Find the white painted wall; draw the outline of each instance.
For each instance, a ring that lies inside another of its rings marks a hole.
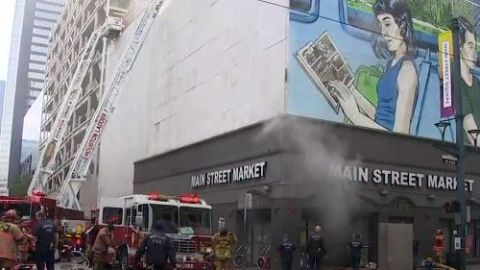
[[[99,196],[115,196],[131,193],[133,189],[133,162],[243,127],[250,124],[284,113],[286,56],[288,23],[288,9],[257,0],[166,0],[119,98],[117,108],[106,129],[100,147]],[[112,72],[113,63],[119,58],[121,48],[135,27],[134,22],[109,49],[107,72]],[[135,17],[145,4],[146,0],[137,0],[128,17]],[[269,0],[284,6],[288,0]]]

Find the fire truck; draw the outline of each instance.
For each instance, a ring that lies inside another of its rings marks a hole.
[[[43,192],[34,191],[32,195],[23,197],[0,196],[0,216],[4,216],[5,212],[11,209],[15,209],[20,219],[18,223],[23,231],[29,234],[32,234],[33,229],[37,223],[35,213],[41,210],[46,214],[47,219],[54,220],[60,228],[62,224],[70,223],[70,225],[85,224],[84,213],[81,211],[63,208],[57,206],[57,202],[55,199],[47,198]],[[22,262],[22,265],[33,265],[34,263],[32,255],[33,249],[33,242],[28,247],[28,254],[26,254],[25,261]]]
[[[46,197],[44,193],[35,191],[32,195],[23,197],[0,196],[0,213],[3,213],[11,209],[15,209],[22,221],[35,223],[35,216],[36,212],[42,210],[46,215],[48,219],[57,220],[84,220],[84,212],[76,210],[59,207],[56,200]]]
[[[167,224],[166,233],[172,239],[176,255],[177,262],[176,269],[208,270],[213,268],[212,263],[209,259],[212,252],[211,242],[212,228],[212,207],[196,194],[185,194],[178,196],[171,196],[156,194],[143,195],[137,194],[118,198],[101,198],[99,207],[98,220],[100,225],[105,226],[109,221],[116,220],[112,243],[116,246],[115,251],[111,250],[112,256],[112,265],[117,263],[125,270],[134,267],[134,257],[141,241],[148,235],[156,221],[162,221]]]

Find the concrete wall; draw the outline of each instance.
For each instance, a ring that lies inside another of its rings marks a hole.
[[[289,5],[287,0],[264,2],[256,0],[166,0],[155,22],[133,69],[125,82],[123,90],[117,101],[117,107],[104,133],[100,148],[99,189],[100,196],[125,194],[133,191],[133,162],[243,127],[250,124],[284,113],[285,81],[288,20],[288,10],[278,5]],[[146,0],[133,1],[128,16],[129,25],[120,38],[109,46],[107,73],[111,73],[122,49],[138,22],[140,12]]]

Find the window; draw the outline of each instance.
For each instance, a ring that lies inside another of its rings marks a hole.
[[[130,3],[130,1],[122,0],[111,0],[110,2],[110,6],[114,8],[127,9]]]
[[[107,224],[112,221],[114,221],[114,224],[118,225],[122,224],[123,209],[122,208],[106,207],[103,209],[102,223]]]
[[[33,43],[48,44],[48,38],[41,37],[35,36],[34,37],[33,35],[32,40]]]
[[[189,207],[180,207],[180,228],[186,227],[190,227],[197,233],[210,233],[211,221],[211,210],[209,209]]]
[[[29,65],[29,69],[31,70],[35,70],[44,71],[46,70],[46,66],[43,64],[34,63],[30,63]]]
[[[303,12],[307,12],[310,11],[312,4],[312,0],[290,0],[290,8],[296,10]]]
[[[45,75],[42,73],[33,72],[29,72],[28,74],[28,78],[33,79],[43,80],[45,79]]]
[[[33,28],[33,34],[36,35],[42,36],[49,37],[50,33],[50,31],[46,29],[37,28]]]
[[[5,212],[11,209],[15,209],[19,217],[26,218],[28,218],[32,216],[32,211],[31,213],[32,208],[30,204],[28,203],[18,203],[14,204],[1,204],[0,207],[0,215],[3,216],[4,216]]]
[[[66,0],[43,0],[44,2],[48,2],[53,3],[60,4],[64,5]]]
[[[47,21],[39,19],[35,19],[34,22],[34,26],[49,28],[52,28],[55,24],[55,22],[53,21]]]
[[[44,83],[42,82],[34,81],[30,81],[29,85],[30,85],[31,88],[43,89],[44,85]]]
[[[132,217],[131,214],[131,208],[127,208],[126,211],[124,224],[129,225],[127,224],[131,224]]]
[[[178,208],[175,206],[157,205],[153,205],[152,203],[151,207],[152,211],[152,223],[154,224],[158,221],[166,221],[173,224],[178,225]]]
[[[29,94],[29,98],[32,98],[33,100],[37,100],[36,99],[39,95],[41,91],[42,90],[37,90],[39,91],[30,91]]]
[[[41,9],[45,10],[54,11],[59,13],[62,12],[63,8],[62,6],[58,5],[51,4],[45,3],[37,2],[36,7],[37,9]]]
[[[137,213],[136,208],[135,206],[132,207],[127,209],[126,211],[126,215],[125,224],[130,224],[131,226],[135,226],[136,224],[136,217]]]
[[[46,55],[42,55],[32,54],[30,56],[30,60],[32,61],[36,61],[46,63],[47,58]]]
[[[138,212],[141,213],[143,221],[141,226],[142,230],[146,230],[148,231],[150,230],[149,225],[149,208],[147,204],[143,204],[138,206]]]
[[[36,11],[34,15],[36,19],[37,18],[45,19],[49,20],[56,21],[58,16],[53,13],[46,12],[42,11]]]
[[[47,54],[47,47],[43,46],[33,45],[31,47],[31,51],[34,52],[40,53],[43,54]]]

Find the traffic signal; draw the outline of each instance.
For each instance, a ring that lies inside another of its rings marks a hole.
[[[446,213],[453,213],[460,212],[460,205],[458,201],[449,201],[445,203],[444,208]]]

